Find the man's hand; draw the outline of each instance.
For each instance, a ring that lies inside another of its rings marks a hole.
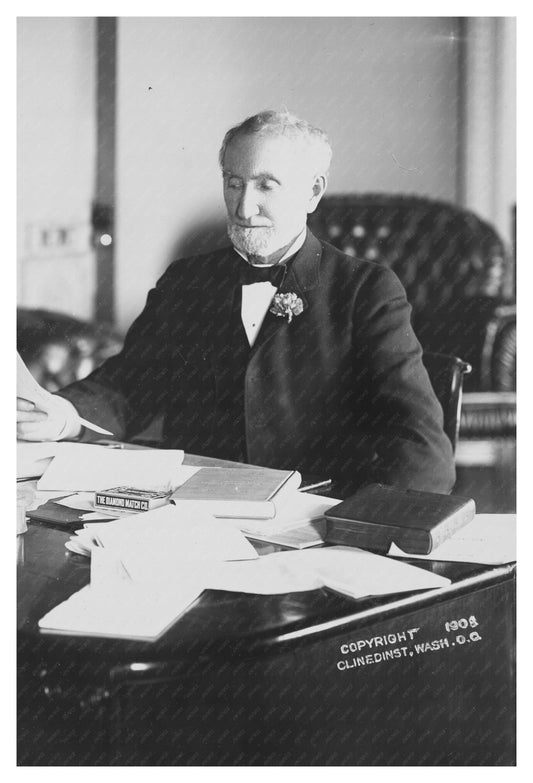
[[[25,399],[17,397],[17,437],[22,440],[37,441],[56,441],[62,439],[77,437],[81,431],[81,426],[78,421],[77,411],[71,403],[62,397],[54,396],[54,403],[47,412],[36,408],[35,404]]]

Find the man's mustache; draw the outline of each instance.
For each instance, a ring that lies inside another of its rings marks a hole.
[[[232,222],[229,223],[230,227],[235,228],[241,229],[262,228],[273,228],[272,223],[263,223],[265,222],[259,223],[258,222],[248,223]]]

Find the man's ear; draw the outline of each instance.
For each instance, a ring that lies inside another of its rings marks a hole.
[[[312,194],[308,204],[307,211],[308,215],[314,212],[326,190],[327,186],[327,179],[326,175],[316,175],[312,187]]]

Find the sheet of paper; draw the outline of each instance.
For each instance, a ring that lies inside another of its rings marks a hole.
[[[501,564],[516,561],[516,514],[477,514],[472,522],[459,530],[449,539],[428,555],[415,555],[404,553],[393,543],[388,554],[399,557],[456,562],[468,562],[484,564]]]
[[[121,560],[114,552],[106,550],[98,546],[91,548],[90,577],[90,584],[94,589],[98,588],[102,590],[120,589],[123,582],[132,583],[131,577],[126,570]]]
[[[65,547],[70,551],[87,557],[92,555],[93,550],[96,546],[92,539],[73,535],[69,539],[65,544]]]
[[[39,481],[37,486],[38,490],[62,490],[66,492],[89,491],[97,491],[118,486],[131,486],[141,489],[166,489],[178,486],[200,469],[181,465],[184,454],[182,450],[166,450],[108,449],[99,445],[72,443],[64,443]]]
[[[353,547],[334,546],[284,553],[299,560],[305,568],[312,569],[323,579],[325,585],[344,594],[357,598],[372,595],[407,592],[415,590],[440,588],[450,584],[450,579],[432,573],[423,569]]]
[[[42,387],[33,377],[17,351],[17,396],[34,403],[38,409],[47,413],[53,411],[58,408],[61,404],[56,397]],[[106,435],[112,435],[113,433],[79,416],[78,417],[80,424],[98,433]]]
[[[112,517],[108,514],[92,511],[94,512],[88,512],[81,515],[81,520],[84,522],[92,522],[108,520],[109,521],[116,517]]]
[[[205,585],[207,589],[268,595],[307,591],[322,588],[324,583],[320,576],[315,570],[307,568],[292,557],[296,552],[281,552],[264,556],[255,561],[226,563],[216,565],[205,576]]]
[[[255,519],[243,519],[235,520],[241,530],[252,535],[257,534],[266,540],[269,533],[275,533],[292,529],[323,517],[325,512],[342,501],[338,499],[305,493],[295,490],[277,513],[275,518],[267,520]]]
[[[41,491],[37,490],[37,480],[27,482],[23,482],[23,486],[28,486],[34,490],[34,496],[32,501],[27,510],[34,510],[51,500],[56,501],[65,495],[65,492],[56,490],[52,491]]]
[[[177,579],[197,577],[199,573],[210,570],[214,563],[226,560],[257,559],[259,554],[241,532],[233,528],[225,529],[211,515],[194,513],[186,514],[171,504],[145,513],[128,515],[114,521],[102,522],[92,522],[77,532],[65,545],[70,550],[81,554],[92,555],[96,547],[103,549],[116,559],[121,561],[131,578],[138,583],[149,584],[174,583]]]
[[[57,452],[58,448],[60,444],[56,442],[35,442],[17,441],[17,479],[36,477],[40,477],[44,472]]]
[[[79,555],[87,556],[89,553],[86,548],[82,545],[70,539],[65,543],[65,547],[70,551],[76,554],[81,554]]]
[[[187,513],[171,504],[142,514],[132,515],[131,519],[122,518],[99,530],[97,535],[104,548],[118,553],[127,571],[135,583],[147,583],[173,581],[177,578],[191,577],[205,570],[209,571],[213,563],[229,560],[257,559],[259,554],[239,530],[223,530],[211,515],[195,512]]]
[[[107,526],[111,520],[107,519],[106,521],[97,521],[85,523],[83,529],[78,529],[71,538],[79,538],[86,547],[90,550],[96,547],[102,547],[102,543],[99,537],[99,532]]]
[[[326,524],[325,520],[318,520],[314,522],[304,523],[298,523],[293,527],[283,530],[253,534],[245,533],[249,538],[256,540],[268,542],[293,549],[302,549],[320,545],[324,543],[325,530]]]
[[[355,598],[425,589],[439,588],[450,584],[450,580],[413,566],[355,548],[339,546],[277,553],[264,556],[257,561],[220,564],[209,573],[206,587],[212,589],[267,594],[294,592],[319,588],[325,586]]]
[[[86,635],[136,639],[150,641],[155,640],[181,616],[201,594],[202,586],[195,582],[187,583],[183,581],[160,592],[143,588],[123,580],[116,579],[111,590],[109,584],[87,586],[50,611],[39,622],[40,631],[79,635]]]
[[[94,511],[94,493],[90,492],[79,492],[77,493],[70,494],[56,501],[59,504],[69,508],[87,511]]]

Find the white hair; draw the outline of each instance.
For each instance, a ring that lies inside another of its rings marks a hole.
[[[280,111],[266,110],[247,118],[243,122],[227,131],[224,137],[219,154],[219,163],[223,169],[225,153],[228,146],[236,137],[252,135],[282,135],[294,141],[306,145],[309,154],[310,162],[314,169],[313,174],[327,176],[332,156],[332,148],[326,133],[320,129],[286,111]]]

